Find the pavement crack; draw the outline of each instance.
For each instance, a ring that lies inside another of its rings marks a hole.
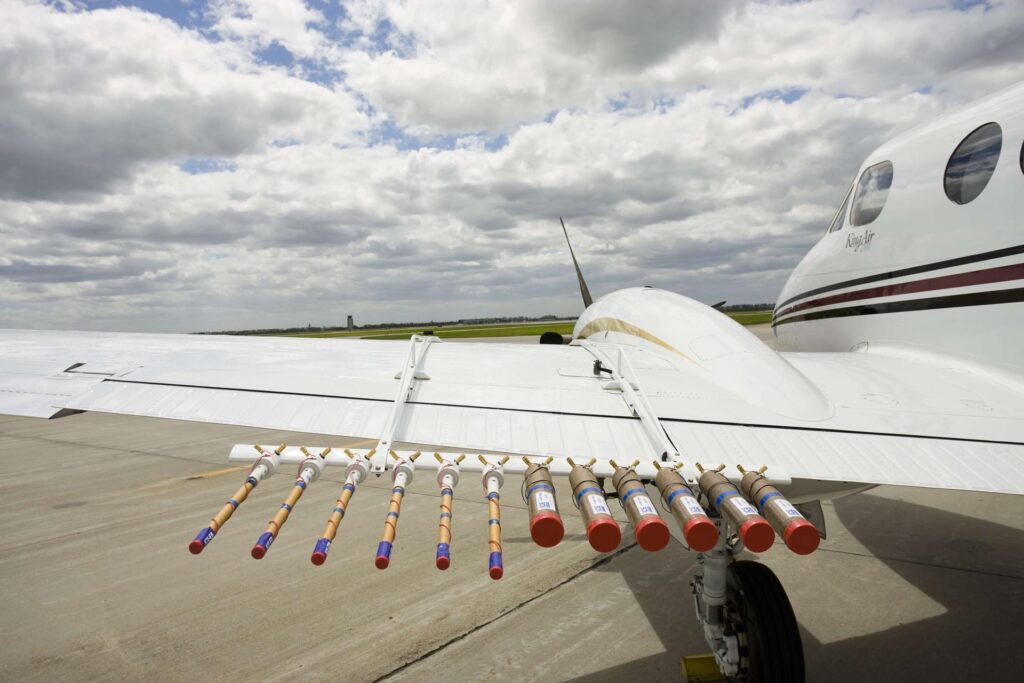
[[[831,548],[822,548],[822,552],[880,560],[882,562],[889,562],[913,565],[936,569],[982,575],[1015,580],[1024,580],[1024,576],[973,568],[959,567],[954,565],[904,558]]]
[[[432,657],[450,646],[463,640],[469,636],[506,617],[517,612],[524,607],[550,594],[580,577],[611,562],[615,558],[638,546],[635,541],[610,554],[606,555],[584,568],[574,573],[540,593],[535,595],[462,633],[454,637],[375,679],[373,683],[387,680],[416,664]]]

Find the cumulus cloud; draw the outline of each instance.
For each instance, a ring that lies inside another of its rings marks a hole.
[[[349,312],[362,322],[577,312],[581,308],[556,217],[564,215],[594,294],[640,283],[666,287],[707,301],[772,302],[788,272],[822,232],[865,155],[898,131],[1024,77],[1024,11],[1018,3],[987,3],[960,9],[934,2],[720,3],[651,2],[642,13],[627,3],[473,2],[452,10],[449,3],[215,0],[190,6],[190,14],[160,16],[130,7],[102,10],[8,1],[0,14],[0,326],[186,331],[343,322]]]
[[[150,162],[181,162],[193,157],[230,157],[262,148],[275,139],[355,141],[368,122],[350,94],[291,77],[276,68],[259,68],[250,55],[228,43],[212,41],[169,20],[134,9],[59,12],[45,6],[5,3],[0,9],[0,94],[4,103],[0,133],[0,196],[28,199],[60,199],[111,190],[115,182],[128,180]]]

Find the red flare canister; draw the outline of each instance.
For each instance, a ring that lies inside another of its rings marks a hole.
[[[670,533],[666,524],[661,518],[647,493],[644,485],[633,469],[617,467],[613,475],[613,483],[618,493],[619,499],[633,527],[638,544],[645,550],[656,551],[663,549],[669,543]]]
[[[681,529],[689,547],[698,552],[706,552],[715,547],[719,538],[717,526],[708,516],[681,475],[675,469],[661,468],[655,478],[655,483],[659,490],[665,503],[671,511]]]
[[[530,531],[533,539],[540,547],[555,547],[564,537],[564,527],[558,511],[552,478],[547,466],[530,463],[525,474],[524,495],[529,509],[530,519]]]
[[[619,546],[621,539],[621,529],[612,517],[603,491],[592,471],[587,467],[576,464],[570,472],[569,477],[574,499],[578,505],[586,528],[586,533],[591,546],[598,552],[610,552]]]
[[[740,483],[740,487],[748,499],[754,502],[776,531],[783,539],[788,548],[795,553],[802,555],[810,554],[816,550],[820,542],[820,536],[816,527],[801,514],[768,480],[761,472],[745,472]]]
[[[774,542],[775,534],[771,526],[739,492],[724,475],[714,470],[705,470],[698,479],[699,486],[710,502],[737,531],[744,545],[753,552],[766,552]]]

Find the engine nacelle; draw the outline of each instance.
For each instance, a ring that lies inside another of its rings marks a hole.
[[[644,347],[687,369],[701,368],[703,378],[734,394],[750,404],[793,418],[812,421],[824,419],[832,415],[832,407],[824,395],[786,360],[754,335],[723,313],[690,298],[655,288],[631,288],[614,292],[598,300],[581,315],[574,330],[574,337],[613,342]]]

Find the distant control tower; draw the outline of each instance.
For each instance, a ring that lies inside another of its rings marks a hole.
[[[354,320],[352,315],[348,315],[347,318],[347,329],[351,331],[352,330],[354,330]]]

